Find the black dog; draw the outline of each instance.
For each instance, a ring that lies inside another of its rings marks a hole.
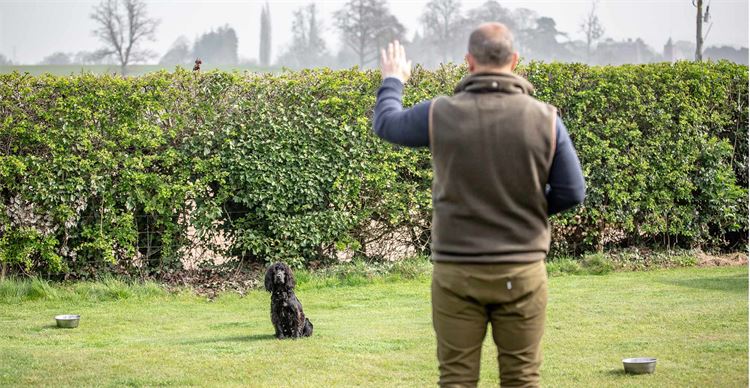
[[[290,268],[286,265],[282,263],[276,263],[269,267],[265,275],[265,286],[266,290],[272,293],[271,298],[271,319],[275,329],[276,339],[307,337],[312,335],[313,329],[312,323],[305,317],[301,303],[297,298],[293,290],[296,284]]]

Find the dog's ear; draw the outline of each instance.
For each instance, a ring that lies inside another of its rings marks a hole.
[[[273,277],[274,269],[276,268],[276,264],[272,264],[267,270],[265,274],[264,282],[265,288],[268,292],[272,292],[273,282]]]
[[[285,265],[284,264],[284,268],[286,277],[286,283],[289,289],[294,289],[296,285],[296,282],[293,274],[289,266]]]

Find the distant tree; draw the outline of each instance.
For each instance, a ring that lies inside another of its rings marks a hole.
[[[288,48],[276,61],[281,65],[292,68],[318,67],[327,65],[331,62],[329,54],[324,40],[321,36],[322,28],[322,24],[319,20],[316,5],[315,3],[311,3],[294,11],[293,15],[292,32],[292,43]]]
[[[235,30],[227,25],[226,25],[214,31],[213,30],[198,37],[194,43],[193,54],[196,58],[200,58],[205,65],[234,65],[238,63],[238,40]]]
[[[433,68],[439,64],[440,60],[439,56],[436,55],[432,41],[423,37],[418,31],[415,31],[410,41],[406,47],[409,57],[414,63],[426,68]]]
[[[388,42],[395,39],[403,39],[405,28],[389,10],[385,1],[379,0],[349,0],[341,9],[335,12],[334,16],[344,44],[352,50],[357,56],[361,67],[374,61],[379,57],[379,48],[383,46]]]
[[[167,65],[171,66],[180,65],[187,68],[193,63],[194,59],[190,47],[190,41],[184,36],[179,36],[172,44],[170,48],[161,58],[159,62],[160,65]]]
[[[517,8],[512,11],[512,17],[517,29],[524,30],[531,30],[536,28],[539,15],[535,11],[525,8]]]
[[[259,58],[261,66],[269,66],[271,57],[271,28],[270,11],[268,2],[266,2],[261,12],[260,31],[260,47]]]
[[[73,54],[71,59],[71,63],[75,64],[88,65],[93,65],[105,63],[114,63],[112,57],[103,57],[97,52],[87,51],[83,50],[85,51],[80,51]]]
[[[621,41],[615,41],[610,38],[599,43],[593,53],[594,62],[601,65],[612,65],[648,63],[663,60],[662,56],[658,54],[640,38]]]
[[[592,45],[602,37],[604,33],[604,29],[596,13],[596,8],[598,1],[593,1],[590,10],[580,25],[580,31],[584,33],[586,38],[586,58],[589,62],[591,55],[591,51]]]
[[[0,54],[0,66],[7,66],[12,65],[12,62],[6,57],[2,54]]]
[[[510,10],[502,6],[501,4],[494,0],[489,0],[477,7],[468,11],[466,19],[469,24],[471,29],[473,29],[480,24],[486,22],[500,22],[504,24],[513,31],[516,29],[516,24],[513,16]]]
[[[68,65],[72,63],[71,56],[63,52],[56,52],[43,58],[40,64],[45,65]]]
[[[557,40],[557,36],[566,36],[566,34],[556,29],[556,22],[551,17],[539,17],[536,21],[536,28],[527,32],[527,48],[533,58],[543,60],[561,60],[561,57],[565,55],[563,46]]]
[[[73,55],[72,59],[72,63],[84,65],[85,64],[89,64],[93,58],[93,53],[88,51],[78,51]]]
[[[359,56],[351,47],[343,44],[335,55],[335,67],[340,69],[343,68],[345,69],[360,65],[359,64]]]
[[[673,62],[683,60],[694,60],[695,52],[695,43],[691,41],[680,40],[674,41],[670,38],[664,48],[661,60],[669,61]]]
[[[739,64],[748,65],[748,47],[742,47],[738,49],[730,46],[724,46],[711,46],[706,48],[703,53],[704,57],[709,59],[716,60],[725,59]]]
[[[461,31],[465,26],[464,19],[461,13],[461,4],[459,0],[432,0],[426,4],[423,14],[419,17],[424,31],[424,37],[430,41],[434,47],[438,49],[442,57],[442,62],[446,63],[449,59],[449,54],[453,49],[456,41],[456,37],[462,37]]]
[[[126,68],[129,64],[142,61],[155,56],[153,52],[139,48],[144,39],[153,40],[159,20],[148,18],[145,3],[141,0],[103,0],[99,5],[94,7],[94,11],[90,16],[98,25],[97,29],[93,30],[93,34],[106,45],[96,52],[98,57],[115,56],[120,66],[122,75],[126,75]]]
[[[511,16],[515,29],[513,30],[515,39],[514,42],[515,46],[522,56],[526,56],[530,54],[527,50],[528,43],[535,34],[535,30],[537,26],[538,15],[535,11],[525,8],[517,8],[512,11]]]

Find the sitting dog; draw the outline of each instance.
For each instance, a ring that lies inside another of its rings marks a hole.
[[[313,329],[312,323],[305,317],[301,303],[297,298],[293,290],[296,284],[295,280],[290,268],[286,265],[282,263],[275,263],[267,269],[265,276],[265,287],[267,291],[271,292],[271,319],[275,329],[276,339],[307,337],[312,335]]]

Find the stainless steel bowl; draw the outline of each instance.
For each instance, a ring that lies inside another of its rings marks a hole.
[[[628,358],[622,360],[625,372],[635,374],[647,374],[654,373],[657,359],[655,358]]]
[[[59,315],[54,317],[58,327],[63,328],[74,328],[78,327],[80,319],[80,315]]]

